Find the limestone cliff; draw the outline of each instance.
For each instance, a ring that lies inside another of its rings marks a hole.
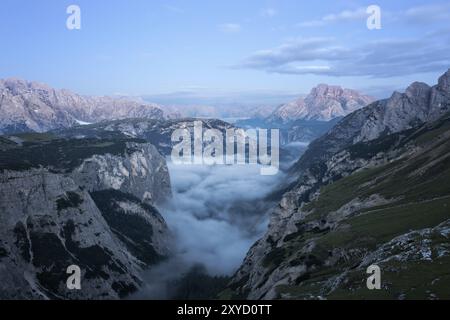
[[[170,196],[170,180],[165,161],[152,145],[135,140],[112,140],[108,141],[80,139],[71,140],[50,138],[46,135],[34,134],[2,138],[0,145],[0,262],[0,297],[8,299],[15,298],[42,299],[107,299],[122,298],[138,289],[142,282],[140,272],[165,258],[170,253],[170,234],[164,220],[153,205]],[[68,290],[66,286],[66,268],[71,265],[78,265],[82,272],[81,290]]]

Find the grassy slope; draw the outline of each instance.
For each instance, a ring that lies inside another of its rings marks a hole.
[[[450,124],[450,120],[446,119],[416,131],[410,131],[406,136],[396,139],[389,138],[390,144],[378,141],[386,149],[394,144],[401,145],[413,141],[420,149],[412,154],[383,166],[362,170],[322,188],[319,198],[304,206],[303,210],[312,212],[305,221],[326,220],[329,213],[338,209],[355,198],[365,199],[374,194],[378,194],[393,201],[387,204],[359,210],[355,215],[342,221],[331,231],[319,235],[311,233],[298,232],[287,239],[285,246],[277,254],[277,260],[290,260],[291,265],[295,265],[296,258],[305,261],[305,257],[296,257],[296,254],[308,239],[315,239],[316,246],[308,259],[312,261],[313,266],[307,275],[298,280],[298,285],[277,287],[283,297],[298,298],[307,298],[311,296],[326,295],[330,298],[427,298],[431,297],[450,298],[450,256],[436,257],[434,261],[424,261],[388,262],[382,265],[383,278],[388,287],[378,291],[369,291],[365,286],[366,275],[357,267],[363,257],[391,239],[411,231],[433,227],[450,218]],[[331,292],[323,292],[323,287],[327,280],[340,274],[346,269],[347,285],[341,285]],[[326,267],[320,264],[327,259],[330,252],[336,249],[346,251],[346,257],[335,264]],[[449,245],[450,240],[443,236],[430,239],[435,245]],[[358,151],[360,158],[365,148],[361,147]],[[372,154],[373,150],[367,149]]]

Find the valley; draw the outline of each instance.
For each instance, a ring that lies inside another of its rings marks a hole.
[[[224,165],[173,161],[174,133],[184,130],[186,139],[201,149],[211,148],[213,140],[203,139],[203,132],[217,132],[214,144],[224,147],[228,142],[226,133],[239,128],[222,120],[191,118],[169,119],[128,118],[53,129],[43,133],[28,132],[5,135],[0,138],[0,207],[1,213],[0,262],[9,272],[0,274],[2,299],[120,299],[128,298],[151,299],[377,299],[448,298],[449,226],[449,201],[450,69],[432,86],[415,82],[402,93],[394,92],[391,97],[368,104],[329,124],[314,122],[321,137],[287,141],[280,148],[280,171],[275,175],[261,175],[262,164],[247,163]],[[368,291],[364,284],[366,267],[376,264],[383,270],[384,281],[380,291]],[[83,290],[73,291],[65,287],[65,269],[70,265],[81,266]],[[290,123],[304,128],[314,120],[297,119]],[[196,156],[194,148],[189,147],[187,155]]]
[[[379,0],[372,5],[362,1],[262,1],[152,0],[78,1],[75,5],[52,0],[18,1],[5,0],[0,11],[0,36],[4,44],[0,53],[0,303],[11,304],[14,313],[48,307],[48,303],[33,303],[32,308],[20,308],[28,302],[52,300],[51,307],[73,301],[58,316],[69,310],[87,315],[82,306],[104,299],[117,316],[127,317],[141,305],[152,318],[240,318],[277,319],[285,313],[298,316],[328,312],[333,316],[363,315],[339,300],[357,300],[370,310],[385,310],[369,300],[380,300],[430,314],[435,302],[405,304],[397,300],[450,300],[450,12],[450,3],[440,0]]]

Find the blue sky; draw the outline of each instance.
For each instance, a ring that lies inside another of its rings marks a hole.
[[[383,96],[394,90],[403,88],[415,79],[434,84],[437,76],[450,67],[450,5],[447,1],[359,1],[349,0],[309,1],[289,0],[269,1],[157,0],[2,0],[0,6],[0,34],[3,44],[0,53],[0,78],[17,77],[44,82],[58,88],[66,88],[84,94],[107,95],[113,94],[146,95],[160,101],[181,101],[185,98],[193,102],[209,97],[222,98],[268,101],[282,100],[289,96],[307,92],[318,83],[337,84],[362,90],[377,96]],[[380,5],[382,16],[382,30],[367,30],[365,9],[372,4]],[[66,7],[76,3],[81,9],[81,30],[67,30],[66,25]]]

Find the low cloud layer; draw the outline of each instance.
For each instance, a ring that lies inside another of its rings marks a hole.
[[[199,263],[203,264],[212,275],[231,274],[241,262],[249,248],[266,229],[268,221],[264,206],[254,207],[256,202],[268,194],[279,180],[281,174],[274,177],[260,176],[258,166],[214,166],[178,165],[169,164],[169,169],[171,174],[174,194],[172,200],[162,211],[165,219],[175,235],[177,247],[177,256],[189,265]]]
[[[190,165],[175,165],[169,162],[169,169],[172,181],[173,197],[170,202],[160,209],[174,237],[175,251],[172,258],[151,270],[143,277],[147,279],[146,287],[138,294],[138,298],[166,298],[170,297],[171,284],[196,265],[203,265],[210,276],[230,275],[236,271],[251,246],[267,229],[270,209],[273,204],[262,200],[265,196],[273,190],[283,177],[283,173],[273,176],[260,176],[260,166],[254,165],[212,166]]]

